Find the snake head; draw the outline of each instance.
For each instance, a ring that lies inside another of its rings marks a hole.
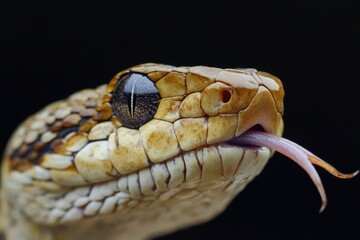
[[[51,104],[25,121],[16,131],[9,142],[5,155],[2,168],[3,189],[2,200],[6,209],[14,209],[8,213],[9,222],[24,222],[28,218],[33,226],[27,229],[37,228],[39,234],[50,233],[60,239],[76,239],[86,236],[95,239],[109,239],[113,236],[134,239],[162,234],[179,228],[209,220],[224,210],[229,203],[255,176],[259,174],[274,151],[287,155],[306,170],[318,188],[325,204],[326,198],[321,182],[311,163],[319,165],[338,177],[351,178],[357,173],[347,175],[341,173],[302,147],[281,137],[283,131],[284,91],[281,81],[270,74],[252,69],[224,69],[201,66],[191,67],[179,67],[157,64],[143,64],[122,71],[114,76],[109,83],[93,90],[87,89],[71,95],[68,99]],[[18,229],[14,227],[7,234],[12,237]],[[40,239],[38,234],[32,239]],[[143,231],[137,230],[140,224]]]
[[[117,131],[110,136],[109,141],[110,159],[120,174],[126,174],[148,166],[152,163],[161,163],[192,150],[225,142],[240,135],[247,130],[257,125],[272,134],[281,135],[283,128],[282,117],[284,92],[281,82],[277,78],[265,73],[258,74],[254,69],[223,69],[200,66],[187,68],[178,68],[165,65],[147,64],[134,67],[117,74],[109,84],[107,90],[114,97],[103,105],[111,104],[114,116],[113,120],[117,123]],[[128,83],[128,91],[124,93],[124,81]],[[153,85],[152,90],[147,85]],[[144,98],[146,103],[141,103]],[[141,122],[140,126],[136,121]],[[133,119],[132,123],[129,119]]]

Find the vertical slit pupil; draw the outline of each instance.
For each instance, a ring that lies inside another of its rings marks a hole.
[[[131,107],[131,98],[132,98],[131,94],[128,94],[127,92],[126,96],[128,108],[129,114],[130,117],[131,115],[131,110],[132,112]]]
[[[136,96],[138,93],[137,89],[136,88],[137,80],[133,80],[135,81],[132,81],[130,86],[131,90],[130,95],[128,101],[129,107],[128,105],[129,109],[130,118],[135,118],[135,108],[136,104],[135,99],[136,101]]]

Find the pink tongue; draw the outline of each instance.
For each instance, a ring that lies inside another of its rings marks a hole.
[[[326,194],[320,178],[316,170],[312,164],[318,165],[336,177],[346,179],[351,178],[357,175],[359,171],[349,174],[345,174],[341,173],[332,166],[307,150],[306,149],[291,141],[268,133],[257,131],[249,130],[237,138],[231,141],[240,144],[247,144],[259,146],[264,146],[279,152],[291,159],[303,168],[308,174],[314,183],[317,188],[322,200],[322,205],[319,212],[321,212],[325,209],[327,202]]]

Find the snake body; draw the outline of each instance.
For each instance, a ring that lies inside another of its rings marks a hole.
[[[115,75],[107,85],[102,85],[95,89],[86,89],[71,95],[68,99],[51,104],[29,118],[16,130],[10,141],[3,157],[2,174],[1,213],[4,232],[6,239],[93,239],[144,239],[167,233],[191,225],[208,221],[223,211],[229,203],[255,176],[259,174],[274,151],[268,147],[236,144],[230,142],[251,129],[258,129],[274,136],[281,137],[283,129],[282,119],[284,90],[281,81],[272,75],[252,69],[223,69],[200,66],[192,67],[179,67],[157,64],[143,64],[125,70]]]

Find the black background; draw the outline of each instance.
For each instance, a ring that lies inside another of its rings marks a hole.
[[[38,3],[27,4],[0,2],[0,40],[1,62],[0,68],[1,90],[1,139],[0,146],[2,150],[13,129],[25,118],[49,103],[66,97],[70,94],[84,88],[91,88],[106,82],[117,72],[132,65],[147,62],[157,62],[175,65],[204,65],[220,67],[252,67],[270,72],[282,79],[286,91],[285,106],[285,136],[306,147],[346,173],[359,169],[360,130],[359,83],[359,43],[360,23],[355,2],[343,1],[216,1],[184,1],[119,1],[115,4],[88,1],[76,4],[58,4],[54,1],[48,1],[46,5]],[[187,229],[162,238],[167,239],[315,239],[360,239],[360,210],[359,177],[351,180],[339,180],[319,169],[330,201],[328,207],[322,214],[318,214],[320,199],[314,186],[303,170],[286,158],[277,153],[271,160],[261,175],[242,192],[222,215],[207,224]]]

